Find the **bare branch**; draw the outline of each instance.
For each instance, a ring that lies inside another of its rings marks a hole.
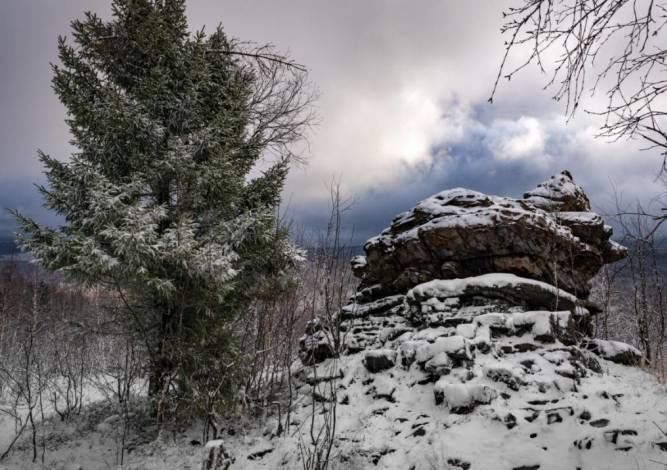
[[[667,52],[664,48],[665,41],[664,32],[667,22],[667,3],[663,0],[569,0],[557,2],[550,0],[523,0],[519,6],[510,8],[503,14],[506,21],[501,31],[509,36],[489,101],[495,97],[501,77],[508,79],[531,64],[536,64],[542,72],[550,73],[546,86],[555,88],[553,99],[565,102],[567,117],[572,117],[579,108],[584,93],[603,92],[607,98],[604,109],[590,109],[585,112],[605,117],[599,135],[614,139],[639,137],[647,141],[652,149],[659,148],[663,155],[667,155],[666,111],[664,95],[667,90]],[[528,58],[512,69],[510,65],[513,50],[530,50]]]

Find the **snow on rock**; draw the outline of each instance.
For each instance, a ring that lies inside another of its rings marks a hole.
[[[365,256],[360,255],[358,256],[354,256],[350,262],[353,273],[358,277],[362,276],[367,266],[367,260]]]
[[[300,338],[300,347],[299,354],[303,364],[311,364],[320,362],[328,358],[333,357],[334,353],[331,339],[324,331],[318,330],[320,331],[315,331]]]
[[[496,382],[501,382],[507,385],[511,390],[518,391],[520,386],[524,384],[522,377],[524,376],[524,371],[522,367],[518,367],[510,363],[504,363],[500,362],[496,364],[490,364],[483,367],[484,375],[492,380]]]
[[[528,327],[536,340],[544,342],[553,342],[556,337],[560,337],[561,341],[565,341],[564,336],[568,327],[571,323],[571,312],[567,311],[552,312],[546,311],[533,311],[529,312],[518,312],[512,315],[508,320],[515,328]]]
[[[589,282],[603,264],[621,259],[626,253],[610,241],[611,230],[598,215],[590,212],[590,205],[582,188],[576,185],[568,172],[563,172],[525,194],[524,199],[491,196],[461,188],[444,191],[421,201],[411,210],[397,216],[389,227],[365,244],[366,258],[354,258],[354,268],[362,280],[362,287],[380,284],[388,291],[401,293],[414,286],[433,279],[450,279],[471,277],[484,273],[510,273],[556,285],[578,296],[585,297],[589,290]]]
[[[391,349],[380,349],[376,350],[371,350],[364,353],[364,365],[369,371],[375,373],[393,367],[395,363],[397,354],[395,350]]]
[[[463,279],[433,280],[420,284],[409,290],[405,298],[407,303],[411,308],[410,320],[418,323],[425,322],[430,325],[454,325],[469,321],[475,316],[484,314],[488,309],[507,308],[512,305],[520,305],[527,308],[564,308],[574,309],[578,302],[577,298],[564,290],[556,288],[546,283],[509,274],[494,273]],[[486,306],[475,305],[480,297],[486,298]]]
[[[419,363],[424,363],[440,353],[444,353],[452,357],[460,359],[472,359],[471,353],[468,340],[460,336],[456,335],[455,336],[441,337],[435,339],[432,343],[422,340],[416,350],[416,361]]]
[[[362,317],[373,315],[380,315],[392,308],[402,303],[404,296],[402,295],[395,295],[386,297],[364,304],[352,303],[342,308],[342,314],[343,318]]]
[[[588,198],[582,188],[574,183],[571,173],[566,170],[546,181],[538,184],[536,188],[524,194],[524,199],[539,208],[550,212],[557,211],[563,212],[568,211],[572,211],[581,212],[590,211],[590,203]]]
[[[530,279],[522,278],[513,274],[499,273],[492,273],[464,279],[434,280],[419,285],[408,291],[407,296],[409,300],[422,299],[433,297],[441,299],[464,296],[469,292],[477,292],[485,290],[502,291],[506,296],[508,292],[517,291],[517,297],[529,297],[532,290],[538,291],[570,303],[576,303],[576,297],[561,289],[556,288],[546,283]]]
[[[226,450],[223,439],[208,441],[204,447],[204,456],[201,470],[228,470],[233,461],[233,460]]]
[[[396,389],[396,382],[389,377],[385,377],[381,376],[374,379],[372,386],[369,390],[372,394],[375,399],[383,399],[392,402],[394,401],[393,395]]]
[[[424,370],[430,374],[431,376],[438,377],[449,374],[454,366],[454,362],[449,354],[445,352],[439,352],[424,362]]]
[[[498,392],[489,386],[477,384],[453,384],[446,380],[441,379],[435,384],[434,388],[435,404],[445,404],[452,413],[461,414],[471,412],[478,404],[489,404],[492,400],[498,396]]]
[[[616,341],[610,341],[599,339],[592,339],[584,342],[582,347],[589,350],[610,361],[622,364],[631,365],[635,365],[639,363],[642,357],[641,351],[628,344]]]

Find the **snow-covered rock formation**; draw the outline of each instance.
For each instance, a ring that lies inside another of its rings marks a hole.
[[[612,228],[604,224],[600,216],[591,212],[589,201],[582,189],[573,183],[571,175],[565,171],[526,193],[523,199],[490,196],[462,188],[447,190],[426,199],[411,210],[396,217],[390,226],[378,236],[371,239],[365,245],[366,257],[355,260],[353,267],[362,279],[362,287],[373,288],[374,296],[390,293],[404,293],[409,288],[432,279],[462,278],[496,272],[510,273],[550,283],[575,294],[585,296],[589,290],[588,282],[603,265],[623,258],[626,250],[609,240]]]
[[[446,190],[419,203],[415,208],[396,217],[388,228],[365,244],[366,256],[354,258],[351,267],[361,279],[360,290],[340,314],[341,333],[335,342],[331,331],[314,322],[301,342],[301,397],[294,415],[295,425],[307,426],[310,398],[316,395],[324,411],[336,404],[337,421],[335,454],[352,468],[431,469],[596,469],[663,468],[654,462],[667,462],[667,410],[667,394],[657,381],[637,367],[641,352],[626,344],[591,338],[591,317],[599,310],[587,300],[590,280],[603,265],[625,257],[625,249],[609,239],[613,231],[591,210],[587,196],[565,171],[517,199],[489,196],[465,189]],[[298,466],[297,454],[283,441],[260,466]],[[334,384],[335,394],[322,393],[321,386]]]

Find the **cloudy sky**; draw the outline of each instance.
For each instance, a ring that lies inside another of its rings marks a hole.
[[[401,1],[397,0],[261,0],[189,0],[188,12],[192,28],[222,23],[230,36],[261,43],[270,42],[307,67],[321,94],[316,108],[321,121],[311,134],[307,164],[293,170],[285,192],[286,205],[297,223],[315,229],[326,220],[329,181],[336,179],[354,204],[347,215],[347,227],[353,227],[359,241],[384,228],[393,216],[428,195],[449,187],[462,186],[499,195],[518,195],[559,170],[568,168],[585,188],[599,211],[611,207],[611,184],[615,184],[626,201],[648,200],[664,189],[655,179],[659,165],[658,154],[639,151],[639,142],[607,142],[594,138],[599,121],[583,113],[567,123],[561,108],[542,87],[547,78],[532,68],[501,87],[493,105],[486,102],[503,52],[502,11],[512,1],[482,0],[467,2],[448,0]],[[56,220],[42,209],[32,183],[44,182],[36,156],[37,148],[64,160],[68,154],[68,135],[63,120],[65,112],[50,89],[49,62],[55,60],[57,34],[67,34],[69,21],[88,9],[108,17],[108,0],[1,0],[0,11],[0,206],[17,208],[49,224]],[[12,220],[3,212],[0,216],[0,233],[12,229]]]

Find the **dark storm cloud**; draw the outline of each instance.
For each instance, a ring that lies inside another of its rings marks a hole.
[[[42,207],[39,195],[33,183],[43,184],[44,180],[37,157],[37,149],[41,149],[59,159],[66,159],[70,151],[67,129],[64,122],[65,110],[54,95],[50,87],[51,71],[49,63],[56,60],[56,42],[58,35],[67,32],[69,22],[87,8],[94,8],[104,13],[109,9],[101,2],[78,0],[59,1],[53,0],[3,0],[0,6],[0,233],[13,229],[15,225],[12,217],[4,209],[15,208],[46,223],[54,223],[57,219]]]
[[[494,194],[517,195],[564,168],[569,168],[598,205],[608,200],[610,181],[615,181],[627,199],[647,198],[660,191],[660,185],[654,182],[658,161],[649,154],[640,154],[635,143],[608,144],[593,138],[598,122],[583,113],[567,124],[559,108],[542,89],[544,77],[532,69],[501,88],[494,105],[486,103],[503,48],[499,30],[504,2],[481,0],[476,2],[375,0],[371,1],[255,0],[241,1],[189,0],[188,13],[193,29],[207,24],[209,30],[221,21],[230,35],[260,43],[271,42],[308,67],[322,95],[317,105],[321,123],[312,133],[307,165],[293,170],[284,193],[294,221],[310,228],[322,227],[328,213],[328,180],[338,179],[345,194],[356,202],[346,216],[348,225],[355,228],[357,240],[364,239],[386,226],[394,215],[428,195],[453,186],[463,186]],[[107,0],[2,0],[0,14],[0,206],[17,207],[45,222],[54,222],[42,208],[32,182],[44,182],[35,156],[37,147],[64,160],[70,151],[63,109],[51,92],[49,62],[55,60],[57,34],[68,33],[68,22],[87,9],[109,15]],[[12,224],[4,214],[0,218],[0,232]]]

